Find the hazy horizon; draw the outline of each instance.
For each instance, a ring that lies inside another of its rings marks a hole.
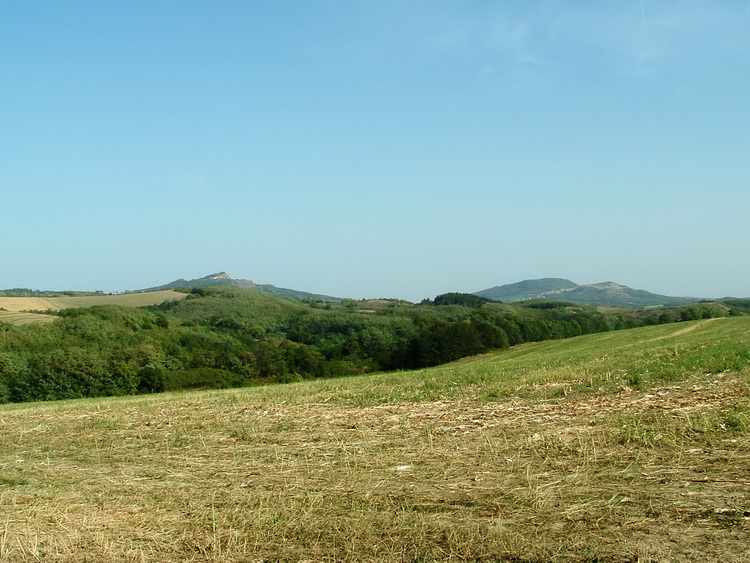
[[[52,292],[59,291],[77,291],[94,292],[101,291],[108,294],[120,294],[130,291],[141,291],[160,287],[182,279],[189,281],[205,278],[220,273],[226,273],[234,280],[245,280],[253,282],[259,285],[271,285],[281,289],[288,289],[339,298],[370,299],[401,299],[415,303],[425,299],[431,299],[442,293],[449,293],[455,291],[449,288],[435,294],[411,299],[400,295],[371,295],[367,296],[341,295],[335,295],[321,291],[311,291],[304,287],[292,287],[281,284],[264,281],[259,281],[240,276],[236,277],[223,271],[193,278],[180,277],[147,287],[141,287],[106,291],[99,289],[84,288],[42,288],[28,287],[0,288],[0,290],[9,289],[27,289]],[[523,279],[472,290],[462,290],[466,293],[477,293],[500,286],[511,285],[522,282],[535,281],[546,278]],[[747,295],[674,295],[662,294],[671,297],[700,298],[722,298],[726,297],[747,298]],[[604,284],[609,283],[620,283],[614,280],[602,280],[595,282],[578,282],[568,279],[579,286]],[[645,290],[655,294],[660,292],[652,291],[647,288],[632,287],[629,289],[640,290]]]
[[[225,271],[235,278],[340,297],[421,299],[452,291],[470,292],[529,279],[560,276],[581,284],[610,281],[668,296],[750,297],[750,224],[741,214],[750,207],[750,33],[750,4],[735,1],[507,2],[468,1],[249,3],[226,1],[41,2],[6,3],[0,23],[0,117],[2,202],[0,288],[122,292]]]

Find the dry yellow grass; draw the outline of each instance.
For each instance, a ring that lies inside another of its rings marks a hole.
[[[0,311],[0,322],[18,325],[29,324],[37,324],[46,323],[54,321],[57,317],[52,315],[33,313],[16,312]]]
[[[57,310],[61,308],[54,302],[52,298],[22,297],[4,297],[0,296],[0,308],[10,312],[16,312],[34,310],[46,310],[48,309]]]
[[[80,296],[76,297],[69,296],[51,297],[0,297],[0,309],[4,309],[9,312],[32,311],[59,310],[69,308],[89,307],[96,305],[116,305],[137,307],[159,304],[169,300],[177,300],[185,298],[187,294],[168,290],[162,291],[109,295]]]
[[[550,390],[571,378],[572,366],[563,366],[557,378],[551,370],[545,383],[521,384],[516,393],[492,402],[477,398],[477,385],[469,393],[388,401],[401,376],[409,384],[422,375],[456,380],[474,364],[467,362],[414,374],[374,376],[242,390],[0,407],[0,560],[7,561],[596,561],[750,561],[750,422],[750,373],[691,374],[683,381],[637,389],[624,386],[551,398]],[[578,350],[612,340],[597,336],[557,343]],[[531,345],[517,353],[528,370],[536,366]],[[504,377],[502,356],[495,357],[495,378]],[[490,356],[477,361],[486,371]]]

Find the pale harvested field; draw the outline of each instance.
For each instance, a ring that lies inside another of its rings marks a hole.
[[[430,370],[251,389],[0,407],[0,560],[80,562],[119,561],[442,561],[607,562],[750,561],[750,371],[707,373],[702,366],[679,381],[632,387],[616,383],[614,365],[625,371],[658,367],[653,355],[663,352],[663,363],[710,352],[722,338],[746,339],[747,321],[739,319],[542,343]],[[585,393],[576,385],[582,379],[598,378]],[[643,337],[643,348],[630,345]]]
[[[78,308],[99,305],[117,305],[135,307],[141,306],[156,305],[169,300],[179,300],[185,298],[187,294],[168,290],[162,291],[124,294],[110,295],[82,296],[78,297],[65,296],[45,298],[41,297],[0,297],[0,308],[10,312],[31,311],[59,310],[69,308]]]
[[[747,435],[690,436],[676,430],[679,423],[727,411],[745,383],[733,376],[686,385],[550,405],[516,400],[501,405],[453,401],[346,408],[323,404],[268,403],[243,392],[117,401],[84,409],[53,407],[3,413],[0,537],[0,557],[5,561],[501,561],[747,561],[750,556],[750,442]]]
[[[0,311],[0,322],[18,325],[29,324],[38,324],[52,322],[57,318],[56,316],[43,314],[18,312]]]

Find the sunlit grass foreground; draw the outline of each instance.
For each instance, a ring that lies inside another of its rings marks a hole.
[[[0,560],[5,561],[681,561],[748,561],[750,552],[750,318],[729,318],[661,326],[534,344],[426,370],[258,388],[0,407]]]

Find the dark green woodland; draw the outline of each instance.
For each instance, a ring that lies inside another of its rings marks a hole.
[[[187,289],[187,298],[141,309],[106,305],[62,310],[54,322],[37,325],[0,324],[0,402],[19,402],[133,394],[197,388],[224,388],[363,374],[378,371],[414,369],[447,363],[460,358],[525,343],[642,326],[747,313],[749,304],[743,299],[730,303],[704,302],[681,307],[644,310],[624,310],[602,313],[592,306],[543,300],[507,304],[470,294],[450,293],[416,304],[394,300],[299,300],[236,287],[199,287]]]

